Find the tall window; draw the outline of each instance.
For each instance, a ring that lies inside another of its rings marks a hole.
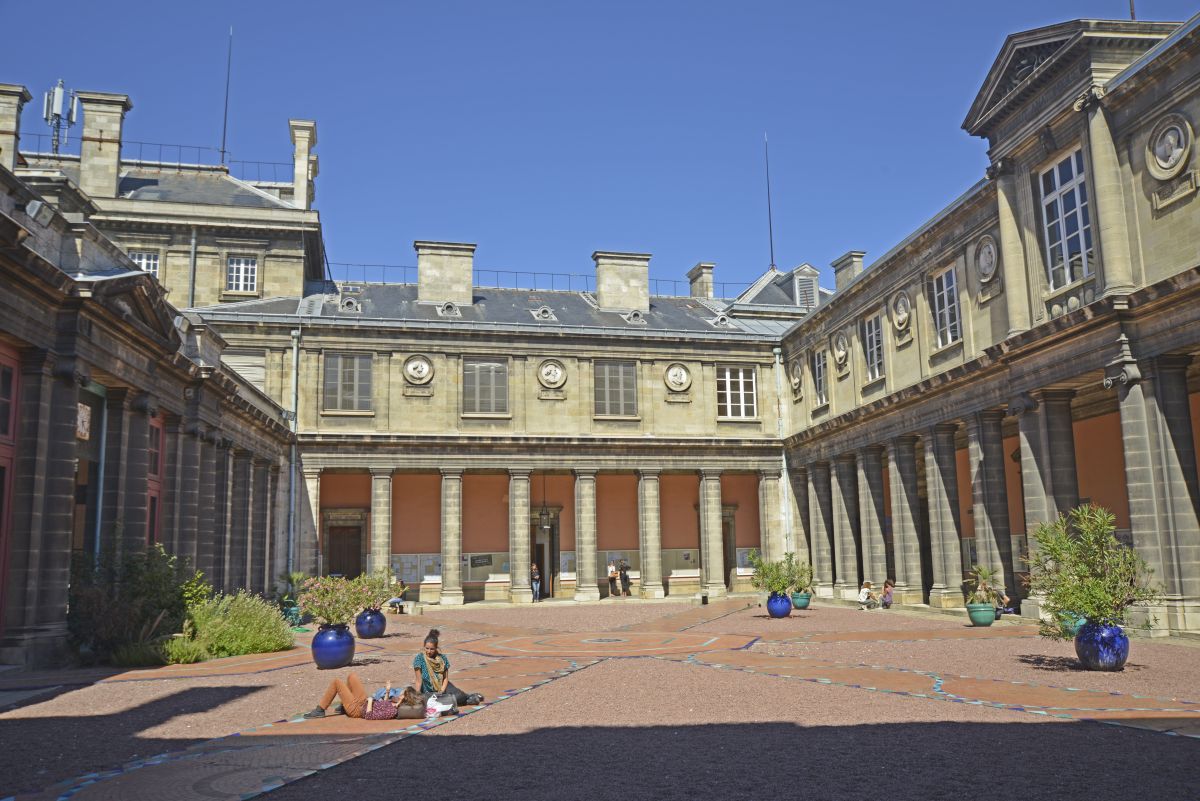
[[[505,358],[470,358],[464,360],[463,371],[463,412],[467,414],[508,414],[508,364]]]
[[[257,292],[257,257],[229,256],[227,260],[227,269],[226,290],[234,292]]]
[[[157,278],[159,275],[159,262],[160,254],[157,252],[139,251],[130,251],[129,256],[136,266]]]
[[[938,347],[943,347],[958,341],[961,337],[958,299],[955,274],[952,267],[933,277],[932,300]]]
[[[636,416],[638,412],[637,401],[636,363],[631,361],[596,361],[595,366],[594,388],[595,402],[595,415],[600,416]]]
[[[372,355],[338,354],[325,354],[324,373],[324,401],[323,408],[328,411],[370,411],[372,390]]]
[[[1057,289],[1092,274],[1095,260],[1090,221],[1089,206],[1082,152],[1077,150],[1041,174],[1041,184],[1045,231],[1046,262],[1051,289]]]
[[[814,404],[818,407],[828,404],[827,385],[827,362],[828,356],[826,351],[822,350],[814,353],[812,369],[814,384]]]
[[[883,350],[882,316],[877,314],[865,320],[863,338],[867,377],[868,381],[873,381],[881,377],[884,373]]]
[[[752,418],[757,416],[756,399],[756,375],[754,367],[717,367],[717,391],[718,417]]]

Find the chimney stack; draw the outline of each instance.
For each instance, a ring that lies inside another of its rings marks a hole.
[[[291,139],[294,146],[293,161],[294,170],[293,187],[293,204],[300,209],[310,209],[315,198],[315,179],[319,170],[318,157],[311,152],[318,142],[315,121],[292,119],[289,123]]]
[[[475,244],[415,241],[413,245],[417,253],[418,285],[418,301],[441,303],[450,301],[460,306],[470,306],[473,302],[473,254],[476,248]]]
[[[636,310],[644,312],[649,311],[649,287],[648,266],[651,254],[644,254],[596,251],[592,255],[596,268],[596,298],[600,308],[607,310]]]
[[[127,95],[111,93],[81,91],[76,93],[84,115],[83,131],[81,139],[81,155],[80,188],[91,197],[102,198],[116,197],[118,188],[123,120],[132,105]]]
[[[863,259],[865,252],[852,250],[832,262],[835,280],[835,291],[840,291],[863,271]]]
[[[690,285],[690,297],[714,298],[713,272],[715,264],[702,262],[695,265],[687,274]]]
[[[31,100],[31,95],[24,86],[0,83],[0,164],[10,170],[14,170],[16,166],[19,141],[19,131],[22,106]]]

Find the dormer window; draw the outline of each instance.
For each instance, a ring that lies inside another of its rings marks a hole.
[[[548,306],[543,305],[536,309],[529,311],[535,320],[542,321],[552,322],[557,320],[556,316],[553,310]]]
[[[352,297],[343,297],[340,303],[340,307],[341,311],[349,313],[361,313],[361,306],[358,300]]]
[[[623,316],[627,323],[638,325],[642,325],[646,324],[645,316],[640,310],[632,310]]]
[[[447,301],[437,306],[437,312],[439,317],[452,317],[457,318],[461,317],[461,312],[457,304],[451,301]]]
[[[1078,149],[1041,173],[1041,193],[1042,197],[1046,267],[1051,291],[1081,280],[1093,273],[1095,260],[1090,219],[1089,198],[1086,183],[1082,150]]]

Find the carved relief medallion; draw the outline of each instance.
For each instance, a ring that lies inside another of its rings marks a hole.
[[[1189,163],[1193,141],[1193,133],[1190,123],[1182,114],[1170,113],[1161,118],[1153,128],[1147,141],[1145,157],[1148,169],[1152,176],[1159,180],[1168,180],[1180,174]]]
[[[542,386],[548,389],[555,389],[559,388],[565,384],[567,377],[566,371],[564,365],[559,361],[555,359],[547,359],[540,363],[537,372],[537,377]]]
[[[987,283],[995,277],[999,261],[999,250],[995,239],[990,235],[985,235],[977,241],[974,250],[974,264],[977,276],[981,283]]]
[[[911,316],[911,300],[906,290],[901,290],[893,295],[890,302],[891,315],[894,326],[898,332],[906,330],[909,324]]]
[[[419,385],[427,384],[432,378],[435,370],[429,358],[423,355],[413,355],[404,362],[403,371],[405,378],[410,384]]]
[[[690,387],[692,379],[689,370],[684,364],[676,362],[669,364],[664,373],[664,382],[668,389],[677,392],[681,392],[686,390]]]
[[[844,365],[848,357],[849,347],[847,338],[844,332],[839,332],[832,338],[832,350],[835,361],[839,365]]]
[[[792,362],[789,371],[789,379],[793,390],[799,390],[802,385],[802,362],[799,358]]]

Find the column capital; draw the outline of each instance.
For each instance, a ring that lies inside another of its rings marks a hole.
[[[703,481],[720,481],[723,470],[719,468],[709,468],[701,468],[697,471]]]
[[[878,444],[870,444],[859,449],[859,453],[864,457],[873,456],[877,457],[881,456],[886,449],[884,445]]]
[[[1072,105],[1073,110],[1077,112],[1084,111],[1089,111],[1100,106],[1100,101],[1105,97],[1106,91],[1104,86],[1099,84],[1093,84],[1076,97]]]
[[[594,467],[582,467],[573,469],[574,474],[577,479],[594,480],[598,471],[598,469]]]
[[[55,356],[52,363],[53,377],[63,380],[73,382],[80,386],[88,384],[92,378],[90,370],[77,356]]]
[[[51,376],[55,375],[55,368],[57,361],[57,357],[52,351],[42,348],[32,348],[21,351],[20,368],[22,375],[29,376],[40,375]]]
[[[782,468],[765,468],[758,471],[760,480],[779,480],[782,475]]]
[[[511,479],[528,481],[533,471],[531,468],[509,468],[507,471]]]
[[[439,469],[443,479],[461,479],[466,469],[462,467],[443,467]]]
[[[1006,411],[1007,416],[1020,417],[1030,412],[1036,411],[1039,406],[1038,400],[1028,392],[1021,392],[1009,401]]]
[[[159,413],[157,398],[147,392],[141,392],[134,397],[131,404],[131,408],[135,411],[143,413],[152,418],[157,417]]]
[[[959,424],[956,422],[943,422],[931,425],[928,430],[933,437],[953,435],[957,432]]]
[[[658,480],[662,471],[660,467],[646,467],[644,468],[639,468],[637,472],[640,478]]]
[[[319,479],[323,471],[323,468],[302,468],[301,471],[306,480],[315,479]]]
[[[390,479],[394,471],[394,468],[390,466],[371,466],[369,469],[373,479]]]
[[[855,453],[853,451],[849,452],[843,453],[835,457],[835,461],[843,464],[856,462],[857,458]]]
[[[910,434],[902,434],[895,436],[890,439],[888,444],[894,447],[898,447],[905,446],[914,447],[919,437],[915,434],[908,433]]]
[[[1153,358],[1155,370],[1170,371],[1174,370],[1183,371],[1187,369],[1193,361],[1193,357],[1189,354],[1168,353]]]
[[[991,409],[986,409],[975,412],[968,417],[968,423],[1001,422],[1006,415],[1006,410],[993,408]]]
[[[1059,403],[1068,403],[1075,397],[1076,393],[1073,389],[1054,389],[1045,389],[1035,390],[1032,394],[1039,402],[1044,404]]]

